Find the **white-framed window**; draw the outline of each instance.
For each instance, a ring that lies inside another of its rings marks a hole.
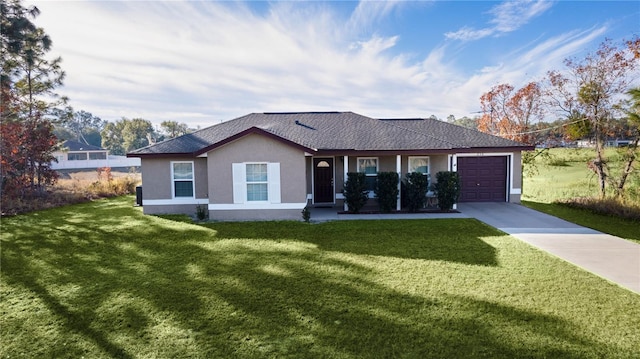
[[[261,201],[265,202],[269,200],[268,191],[268,171],[266,163],[246,163],[246,192],[247,196],[246,198],[247,202],[252,202]]]
[[[188,161],[180,162],[171,162],[171,167],[172,189],[174,198],[195,198],[194,189],[194,162]]]
[[[233,201],[237,204],[245,203],[249,204],[266,203],[280,203],[281,198],[280,189],[280,163],[252,162],[247,162],[245,163],[232,163],[233,190]]]
[[[408,169],[408,173],[417,172],[421,173],[425,175],[429,175],[430,171],[430,166],[429,157],[409,157]]]
[[[427,177],[428,184],[430,182],[430,161],[429,157],[425,156],[410,156],[408,160],[408,173],[417,172],[421,173]]]
[[[367,186],[367,190],[373,191],[375,188],[377,178],[378,168],[378,157],[357,157],[357,172],[365,173]]]

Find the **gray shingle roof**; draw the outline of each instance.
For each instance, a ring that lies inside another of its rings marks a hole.
[[[444,122],[432,119],[376,119],[349,112],[302,112],[298,113],[253,113],[185,135],[130,152],[129,156],[135,157],[153,155],[199,155],[229,141],[229,139],[253,131],[262,132],[311,151],[338,151],[342,150],[369,151],[453,150],[476,148],[507,147],[520,148],[528,146],[516,142]]]

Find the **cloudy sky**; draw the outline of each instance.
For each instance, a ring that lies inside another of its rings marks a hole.
[[[266,2],[172,1],[59,1],[28,1],[24,5],[35,5],[42,11],[36,21],[53,39],[52,55],[61,56],[67,76],[60,93],[70,98],[70,105],[110,121],[125,118],[143,117],[157,124],[165,120],[175,120],[193,127],[203,127],[253,112],[282,111],[352,111],[372,117],[470,116],[479,109],[479,97],[494,85],[507,82],[518,87],[542,77],[547,70],[563,68],[562,60],[568,57],[579,57],[594,50],[606,37],[618,41],[640,34],[640,1],[570,1],[465,2],[459,1],[344,1],[324,2],[310,1]]]

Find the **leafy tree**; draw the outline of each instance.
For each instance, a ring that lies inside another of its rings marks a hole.
[[[153,143],[154,136],[155,134],[153,126],[151,122],[140,118],[136,118],[126,122],[122,133],[124,142],[123,145],[126,152],[147,146]]]
[[[116,155],[122,155],[127,154],[123,146],[124,142],[122,136],[122,132],[124,128],[126,118],[121,120],[114,122],[107,122],[101,132],[101,146],[104,148],[109,150],[111,154]]]
[[[595,141],[595,159],[590,162],[590,167],[598,177],[600,197],[604,198],[606,194],[606,184],[611,173],[604,151],[607,136],[615,119],[621,115],[624,99],[622,95],[628,91],[640,62],[639,50],[640,46],[640,39],[636,38],[623,44],[616,45],[610,40],[605,40],[599,47],[595,53],[589,53],[582,59],[571,58],[565,59],[566,72],[554,71],[548,71],[548,88],[546,92],[549,103],[556,112],[565,117],[575,119],[582,119],[588,122]]]
[[[101,133],[102,141],[102,147],[109,149],[112,154],[117,155],[124,155],[128,152],[152,144],[155,134],[152,123],[150,121],[138,118],[132,119],[123,118],[113,123],[109,122],[105,125]]]
[[[593,131],[591,124],[580,112],[574,111],[573,113],[569,114],[567,118],[568,122],[565,128],[566,139],[575,140],[582,139],[588,137],[592,137]]]
[[[57,137],[62,140],[73,140],[97,146],[101,146],[101,140],[100,133],[104,128],[106,122],[88,112],[82,110],[78,111],[74,111],[72,107],[68,106],[61,110],[54,110],[54,114],[59,120],[55,130]]]
[[[0,156],[2,163],[2,196],[5,201],[10,194],[24,197],[37,191],[42,194],[45,187],[56,181],[56,174],[48,167],[53,159],[52,154],[57,142],[53,133],[53,127],[47,118],[53,108],[67,101],[55,93],[55,89],[63,84],[64,73],[60,66],[61,58],[47,59],[47,53],[51,48],[51,40],[44,30],[35,26],[30,19],[40,14],[36,7],[24,8],[19,1],[0,0],[0,30],[1,35],[0,54],[2,71],[0,77],[2,98],[0,129],[2,135]]]
[[[160,125],[163,133],[166,139],[174,138],[185,134],[189,133],[188,125],[184,123],[179,123],[176,121],[163,121]]]
[[[470,118],[466,116],[456,119],[454,115],[449,115],[447,118],[447,122],[453,124],[467,128],[473,129],[477,129],[477,120],[475,119]]]
[[[506,84],[502,84],[492,87],[491,90],[481,96],[480,100],[483,114],[478,120],[478,130],[489,133],[524,143],[529,144],[533,144],[534,138],[531,133],[531,128],[534,123],[540,121],[544,116],[542,92],[538,83],[531,82],[516,91],[512,85]]]

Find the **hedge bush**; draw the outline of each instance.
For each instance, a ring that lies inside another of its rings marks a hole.
[[[375,193],[381,213],[386,213],[390,212],[396,208],[399,191],[398,187],[399,177],[396,172],[377,172],[377,179],[375,189]]]
[[[458,200],[460,193],[460,180],[457,172],[441,171],[436,174],[437,183],[434,185],[437,193],[438,203],[439,208],[444,211],[448,211],[452,210],[453,206]]]
[[[344,185],[343,194],[349,211],[355,213],[359,213],[360,209],[365,205],[368,200],[368,191],[366,181],[366,177],[364,173],[352,172],[347,172],[347,180]]]
[[[428,179],[424,174],[417,172],[410,173],[407,173],[403,182],[403,188],[405,196],[406,205],[409,211],[413,213],[418,211],[423,208],[426,200],[426,194],[428,187]]]

